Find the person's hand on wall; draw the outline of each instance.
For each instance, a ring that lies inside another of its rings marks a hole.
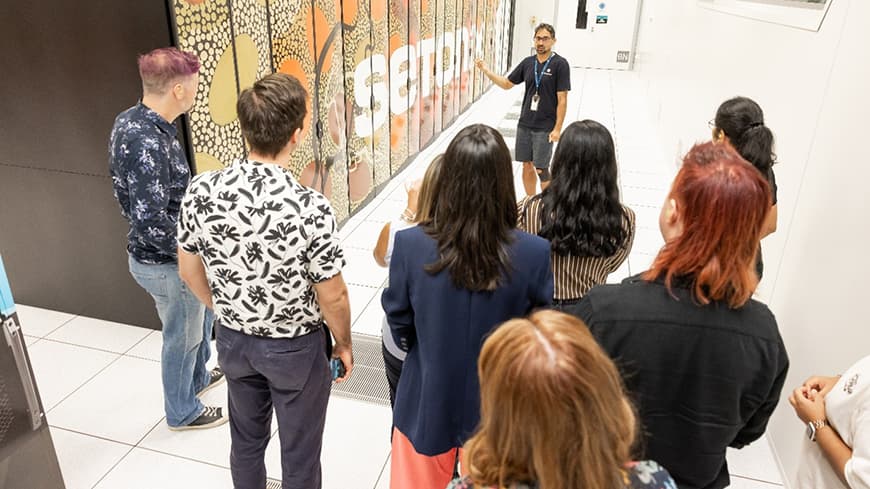
[[[485,72],[486,70],[486,66],[483,59],[477,59],[475,62],[475,66],[479,69]]]

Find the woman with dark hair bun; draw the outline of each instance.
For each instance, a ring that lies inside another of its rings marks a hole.
[[[394,340],[407,351],[395,397],[391,463],[391,488],[442,489],[451,481],[460,449],[479,422],[479,388],[475,365],[484,339],[499,323],[551,304],[553,289],[549,245],[544,239],[516,230],[517,214],[510,153],[499,132],[485,125],[473,125],[462,129],[447,147],[434,191],[437,196],[428,214],[418,225],[396,233],[390,265],[389,285],[382,294],[382,303]]]
[[[526,198],[519,203],[520,210],[519,229],[538,235],[550,241],[552,265],[554,276],[554,305],[560,309],[577,302],[594,285],[602,284],[625,260],[632,246],[635,229],[635,213],[620,203],[614,143],[609,131],[597,121],[586,120],[571,123],[562,134],[552,162],[552,183],[538,195]]]
[[[717,142],[728,141],[743,158],[754,166],[764,177],[770,186],[772,201],[761,234],[762,238],[776,231],[777,225],[777,186],[773,166],[776,162],[776,156],[773,151],[774,139],[772,131],[765,125],[763,111],[755,101],[745,97],[735,97],[722,103],[717,110],[715,118],[711,121],[713,141]],[[761,255],[761,250],[759,246],[756,262],[756,270],[760,280],[763,274],[763,261]]]
[[[762,436],[779,398],[788,368],[788,358],[774,316],[766,305],[751,299],[759,280],[752,268],[770,201],[769,186],[760,173],[737,154],[730,145],[709,143],[694,146],[684,159],[660,214],[660,227],[665,243],[649,270],[618,285],[595,286],[571,311],[588,325],[593,335],[620,367],[627,386],[637,404],[643,431],[647,434],[644,457],[661,462],[682,489],[722,489],[730,484],[725,456],[727,447],[740,448]]]

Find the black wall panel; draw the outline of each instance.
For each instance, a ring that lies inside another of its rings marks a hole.
[[[151,298],[134,283],[127,270],[126,239],[127,227],[114,200],[108,172],[108,136],[116,114],[135,104],[142,93],[135,61],[137,54],[172,43],[167,5],[162,1],[126,1],[95,0],[86,2],[0,2],[0,65],[6,68],[0,80],[0,246],[16,299],[21,303],[151,327],[160,326]]]

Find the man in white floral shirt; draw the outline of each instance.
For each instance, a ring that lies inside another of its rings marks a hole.
[[[329,201],[322,195],[298,183],[290,173],[289,160],[300,139],[308,94],[297,79],[278,72],[262,79],[240,94],[237,109],[242,132],[250,149],[249,158],[220,171],[208,172],[194,178],[182,203],[178,229],[180,275],[199,299],[215,312],[219,363],[228,381],[232,449],[230,461],[234,486],[238,489],[266,487],[264,453],[270,437],[271,413],[273,406],[278,420],[282,457],[283,487],[321,488],[320,457],[326,410],[332,377],[328,362],[329,331],[336,339],[330,356],[339,360],[346,371],[337,381],[347,379],[353,367],[348,294],[340,272],[345,263]]]

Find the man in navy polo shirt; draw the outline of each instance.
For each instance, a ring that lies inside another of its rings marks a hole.
[[[553,52],[552,48],[556,40],[553,26],[545,23],[536,26],[534,39],[536,54],[525,58],[506,78],[494,73],[485,66],[482,59],[476,62],[477,67],[498,86],[504,89],[509,89],[520,83],[525,83],[525,92],[516,136],[515,159],[523,162],[523,183],[527,195],[534,195],[538,178],[540,178],[542,189],[546,188],[550,180],[549,166],[552,153],[553,143],[559,140],[566,111],[567,93],[570,89],[570,67],[566,59]]]

